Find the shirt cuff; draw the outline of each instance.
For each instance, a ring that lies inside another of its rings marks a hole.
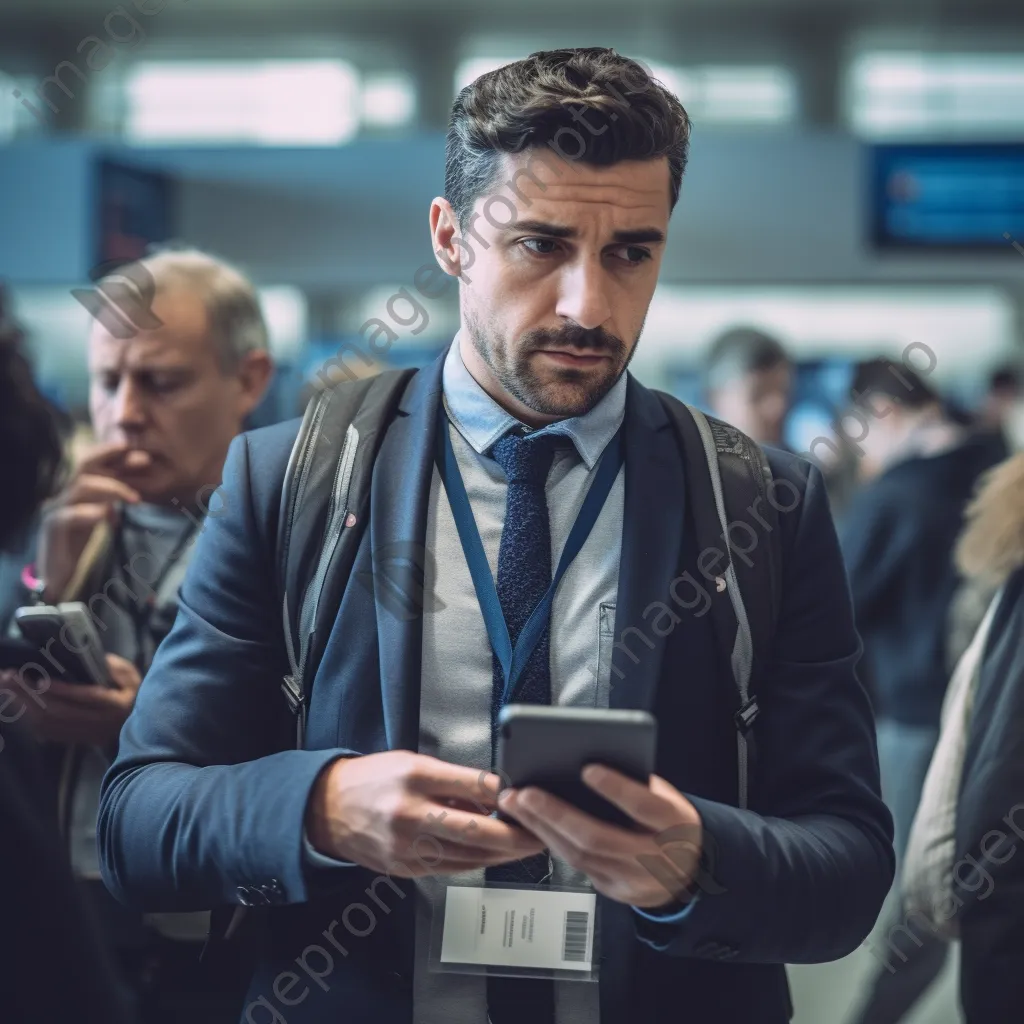
[[[306,864],[311,867],[324,868],[354,867],[359,866],[354,862],[340,861],[322,854],[316,850],[309,841],[307,834],[304,829],[302,838],[303,846],[303,854]]]
[[[699,898],[699,891],[680,910],[674,909],[680,904],[676,903],[671,904],[666,910],[659,912],[632,906],[633,911],[645,919],[661,924],[674,924],[682,921],[691,913]]]

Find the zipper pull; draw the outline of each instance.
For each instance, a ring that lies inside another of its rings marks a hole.
[[[303,694],[301,688],[297,683],[294,675],[287,675],[283,677],[281,687],[292,713],[295,714],[299,711],[303,702]]]

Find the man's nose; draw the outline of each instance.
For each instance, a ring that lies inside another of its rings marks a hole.
[[[782,393],[774,393],[768,397],[765,406],[765,413],[774,421],[780,421],[784,419],[788,410],[788,399],[786,395]]]
[[[603,325],[610,319],[611,311],[607,296],[607,285],[604,272],[599,263],[582,260],[564,269],[561,279],[559,296],[556,308],[556,314],[574,322],[584,329],[593,330]]]
[[[127,374],[120,381],[115,400],[115,422],[120,429],[126,432],[138,431],[146,425],[146,410],[142,390]]]

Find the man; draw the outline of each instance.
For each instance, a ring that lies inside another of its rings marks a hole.
[[[1022,397],[1021,374],[1017,365],[1010,364],[999,367],[990,374],[988,381],[988,387],[978,413],[979,425],[983,428],[1002,435],[1019,406]]]
[[[791,402],[794,372],[789,358],[779,341],[756,329],[739,326],[720,335],[712,346],[706,363],[706,389],[710,408],[716,416],[735,426],[760,444],[784,447],[784,429]]]
[[[89,339],[90,410],[97,446],[81,460],[64,488],[43,510],[36,563],[24,575],[38,597],[48,602],[85,601],[113,666],[111,688],[41,679],[23,699],[25,725],[50,744],[60,788],[57,797],[75,871],[101,909],[111,938],[131,979],[154,990],[141,995],[147,1018],[172,1019],[171,1002],[160,986],[187,989],[189,965],[197,961],[203,922],[162,922],[160,927],[186,942],[168,943],[111,899],[99,879],[95,833],[100,784],[153,654],[177,614],[177,590],[208,510],[220,512],[214,493],[230,443],[261,398],[272,374],[265,326],[253,286],[235,269],[197,250],[157,252],[98,283],[99,294],[116,297],[139,329],[125,331],[122,320],[104,316],[93,322]],[[61,645],[51,645],[38,659],[44,668],[60,663]]]
[[[1020,372],[1014,365],[1007,365],[994,370],[988,378],[988,389],[976,413],[973,423],[976,436],[990,445],[992,462],[1003,461],[1019,448],[1019,430],[1023,408]]]
[[[949,673],[951,609],[960,579],[951,555],[963,525],[964,512],[980,474],[997,460],[990,443],[949,420],[935,391],[907,366],[879,358],[859,365],[851,389],[863,423],[859,469],[865,483],[853,499],[843,519],[842,541],[852,590],[857,625],[863,637],[876,701],[878,743],[883,792],[894,818],[896,856],[902,857],[938,736],[941,709]],[[900,959],[894,972],[882,964],[858,1019],[867,1024],[886,1024],[902,1020],[940,972],[946,955],[946,944],[927,934],[922,943],[896,940]],[[901,913],[888,922],[893,928],[903,920]],[[962,630],[969,642],[972,628]]]
[[[460,279],[461,328],[447,353],[412,379],[378,452],[367,521],[314,682],[303,749],[288,749],[292,727],[279,687],[289,670],[274,568],[281,490],[296,425],[243,435],[227,462],[224,488],[233,512],[210,524],[182,591],[181,614],[147,678],[104,787],[100,829],[105,879],[123,900],[181,910],[230,903],[269,905],[269,931],[242,1013],[246,1022],[443,1022],[693,1020],[780,1022],[791,1016],[784,962],[830,959],[851,951],[870,929],[893,873],[888,817],[879,798],[869,708],[853,671],[859,652],[838,547],[816,471],[786,455],[773,456],[774,472],[801,493],[801,511],[782,528],[787,577],[773,662],[765,667],[752,810],[738,809],[734,684],[708,618],[684,614],[668,630],[650,614],[667,596],[678,568],[698,558],[686,503],[680,447],[661,403],[626,373],[653,293],[686,156],[689,122],[677,99],[614,51],[599,48],[541,52],[480,78],[458,96],[449,128],[445,193],[430,206],[432,245],[441,268]],[[491,648],[449,496],[435,463],[435,441],[450,442],[512,640],[545,588],[589,487],[621,427],[625,456],[591,531],[563,577],[521,676],[523,701],[587,707],[648,708],[659,720],[658,775],[646,786],[600,768],[585,778],[639,824],[635,830],[605,825],[534,789],[501,799],[507,819],[494,817],[493,726],[506,678]],[[447,972],[438,956],[435,912],[449,884],[500,881],[518,860],[540,901],[545,880],[598,893],[598,983]],[[417,545],[428,554],[422,615],[398,615],[385,606],[385,559],[401,545]],[[669,888],[648,869],[666,832],[699,838],[681,844],[679,882]],[[715,877],[694,900],[685,890],[713,844]],[[572,132],[587,144],[571,162],[548,154]]]

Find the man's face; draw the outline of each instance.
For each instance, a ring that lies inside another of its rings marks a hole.
[[[249,353],[234,372],[225,372],[219,364],[203,301],[183,285],[167,285],[156,290],[151,310],[162,325],[125,340],[113,337],[96,321],[89,339],[90,409],[94,430],[100,442],[125,444],[149,457],[134,457],[120,475],[149,502],[168,504],[174,498],[190,507],[209,498],[209,488],[219,483],[228,445],[263,394],[271,368],[266,353]]]
[[[779,445],[783,440],[785,421],[790,407],[792,386],[792,370],[788,364],[782,363],[768,369],[743,374],[717,388],[711,397],[715,415],[733,425],[760,444]]]
[[[492,193],[477,200],[464,234],[455,228],[446,202],[436,200],[431,212],[435,246],[447,269],[463,274],[460,292],[463,358],[480,384],[519,417],[537,423],[583,414],[598,403],[624,371],[635,350],[658,277],[670,217],[668,160],[627,161],[604,168],[561,159],[554,152],[529,151],[504,158],[504,168]],[[454,233],[460,242],[450,245]]]
[[[858,476],[863,480],[871,479],[886,469],[899,450],[908,432],[908,418],[902,406],[887,396],[871,392],[863,404],[858,403],[859,413],[866,427],[853,417],[843,423],[846,436],[856,438],[858,449]]]

